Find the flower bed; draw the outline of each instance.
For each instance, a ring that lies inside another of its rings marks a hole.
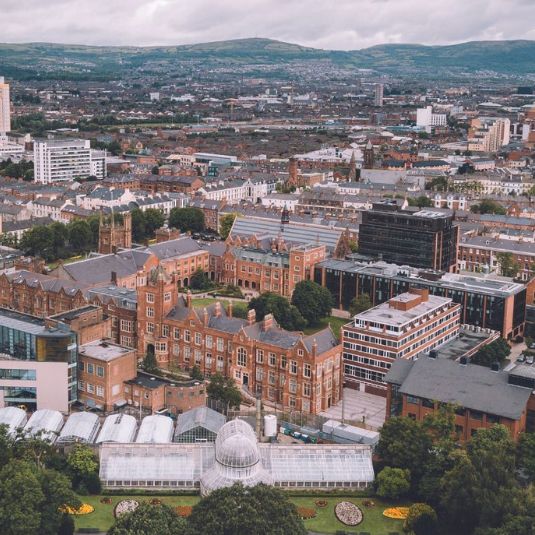
[[[361,523],[363,519],[363,514],[359,507],[351,502],[344,501],[336,504],[335,509],[335,515],[338,520],[342,523],[349,526],[355,526]]]
[[[192,512],[192,506],[179,506],[175,507],[175,512],[180,516],[185,518],[190,516]]]
[[[383,513],[384,516],[389,518],[401,520],[405,520],[406,519],[408,515],[409,509],[408,507],[392,507],[394,508],[389,508],[384,510]]]
[[[314,508],[306,507],[297,507],[297,513],[301,519],[305,520],[315,518],[316,516],[316,511]]]
[[[139,507],[139,502],[136,500],[131,499],[127,500],[123,500],[117,503],[114,510],[114,516],[117,518],[123,514],[130,513],[134,511]]]
[[[94,511],[94,507],[89,504],[82,504],[80,507],[76,508],[71,507],[67,505],[62,505],[59,509],[61,512],[70,514],[71,515],[86,515],[91,513]]]
[[[328,504],[329,503],[325,500],[316,500],[315,503],[316,506],[320,508],[325,508]]]

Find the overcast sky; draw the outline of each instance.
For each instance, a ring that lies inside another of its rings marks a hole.
[[[0,0],[0,42],[34,42],[38,41],[104,45],[152,45],[185,44],[249,37],[266,37],[313,47],[349,50],[385,43],[447,44],[472,40],[535,39],[535,0]]]

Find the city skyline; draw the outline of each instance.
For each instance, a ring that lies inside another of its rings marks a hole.
[[[246,13],[241,2],[234,0],[215,1],[203,0],[192,5],[179,0],[137,0],[108,3],[98,0],[94,2],[53,0],[44,4],[30,0],[19,2],[7,0],[1,4],[4,15],[2,41],[13,43],[36,42],[54,42],[67,44],[152,46],[191,44],[254,37],[269,38],[310,47],[340,50],[354,50],[385,43],[417,43],[431,45],[441,45],[480,40],[535,39],[535,30],[531,22],[535,13],[535,6],[528,0],[515,0],[508,2],[476,0],[468,4],[459,1],[435,2],[431,12],[423,0],[402,0],[394,3],[388,0],[336,2],[336,9],[330,9],[324,2],[296,0],[287,2],[255,0],[249,4]],[[122,24],[114,25],[114,33],[109,32],[110,21],[120,20]],[[441,26],[441,32],[436,32],[437,24]],[[35,15],[28,19],[29,10]]]

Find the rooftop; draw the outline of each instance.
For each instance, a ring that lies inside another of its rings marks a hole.
[[[80,355],[102,361],[109,362],[128,354],[132,353],[133,350],[110,342],[107,340],[97,340],[79,346],[79,351]]]

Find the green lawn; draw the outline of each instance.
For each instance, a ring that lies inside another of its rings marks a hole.
[[[317,508],[314,502],[321,498],[312,497],[291,497],[290,500],[298,506],[317,509],[317,517],[305,521],[306,529],[320,533],[335,534],[338,529],[351,533],[368,532],[372,535],[389,535],[396,532],[402,533],[402,521],[387,518],[382,515],[384,509],[392,505],[373,498],[376,506],[368,508],[363,506],[364,498],[325,497],[328,504],[325,508]],[[124,499],[135,499],[139,501],[150,501],[153,497],[157,497],[164,503],[173,507],[180,505],[195,505],[199,500],[199,496],[157,496],[153,495],[137,496],[110,496],[113,503],[109,505],[100,503],[102,496],[81,496],[80,500],[93,506],[95,511],[87,515],[74,517],[76,529],[85,528],[96,528],[106,532],[114,523],[113,511],[116,503]],[[334,506],[340,501],[351,501],[360,507],[363,513],[363,521],[359,526],[352,528],[344,525],[337,520],[334,513]]]
[[[195,307],[203,307],[208,306],[218,301],[222,301],[221,299],[209,298],[193,298],[192,301],[192,305]]]
[[[341,318],[333,316],[328,317],[324,318],[320,321],[319,325],[312,327],[308,327],[304,329],[304,333],[308,335],[316,332],[320,330],[325,328],[330,322],[331,328],[336,335],[340,338],[340,328],[345,324],[349,323],[350,319],[348,318]]]

